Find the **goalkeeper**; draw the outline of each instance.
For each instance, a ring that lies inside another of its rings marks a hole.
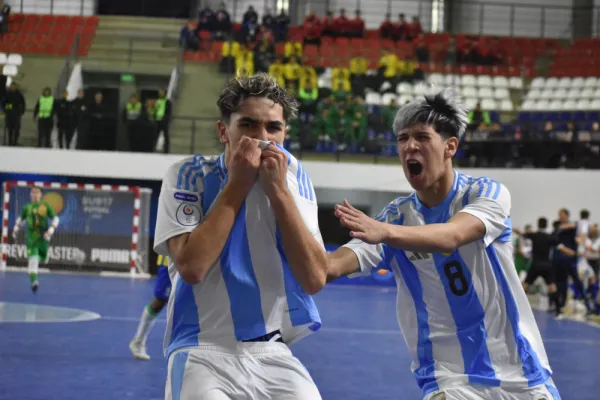
[[[24,206],[19,217],[16,222],[13,231],[13,238],[16,240],[21,226],[25,221],[27,225],[26,238],[28,265],[28,271],[32,290],[35,294],[39,286],[38,279],[38,269],[40,261],[43,263],[47,262],[48,256],[49,242],[59,223],[59,219],[54,210],[48,203],[42,200],[42,190],[38,187],[33,187],[30,193],[31,203]]]

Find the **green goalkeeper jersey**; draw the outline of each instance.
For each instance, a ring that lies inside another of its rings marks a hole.
[[[27,236],[31,238],[41,238],[49,228],[50,224],[50,220],[56,217],[56,214],[54,210],[47,202],[42,201],[35,203],[31,203],[24,206],[21,213],[21,219],[27,223]]]

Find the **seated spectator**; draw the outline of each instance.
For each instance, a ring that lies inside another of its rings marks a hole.
[[[311,79],[303,79],[299,90],[298,91],[298,97],[300,104],[300,114],[307,114],[311,116],[316,114],[318,98],[319,94],[317,86],[313,86]],[[309,118],[304,118],[302,119],[311,119]]]
[[[429,51],[425,42],[423,34],[422,33],[414,37],[413,42],[415,45],[415,55],[419,63],[429,63]]]
[[[304,23],[303,29],[303,33],[304,37],[303,42],[304,45],[320,45],[321,41],[321,36],[322,32],[320,24],[308,21]]]
[[[258,15],[254,9],[253,5],[249,5],[247,10],[243,15],[242,24],[247,24],[245,23],[251,22],[257,25],[258,23]]]
[[[500,65],[504,63],[504,54],[499,42],[498,38],[494,38],[488,45],[489,53],[488,58],[489,56],[488,65]]]
[[[454,38],[450,38],[450,41],[447,48],[446,52],[445,61],[446,65],[450,65],[453,66],[458,64],[458,59],[457,48],[456,43]]]
[[[216,17],[216,21],[212,38],[217,41],[224,41],[229,37],[232,32],[232,23],[228,13],[224,9],[220,9],[222,10],[217,11]]]
[[[393,53],[385,49],[384,48],[383,54],[379,61],[379,67],[378,65],[379,74],[379,81],[377,86],[381,86],[384,81],[389,81],[394,86],[398,72],[399,62],[398,57]]]
[[[180,46],[182,47],[187,51],[198,51],[200,47],[200,40],[197,34],[195,25],[195,21],[190,21],[180,30],[180,40],[179,38]]]
[[[284,46],[284,57],[289,60],[290,58],[302,59],[303,51],[303,47],[302,43],[298,42],[286,42]]]
[[[259,31],[259,26],[257,22],[252,18],[250,18],[244,22],[242,26],[241,34],[241,38],[242,42],[247,43],[251,43],[256,41]]]
[[[349,69],[344,67],[337,67],[332,69],[332,90],[336,98],[345,98],[351,94],[351,90],[350,73]]]
[[[384,20],[380,26],[379,29],[379,33],[381,38],[384,39],[393,39],[395,27],[391,20],[391,14],[387,13]]]
[[[275,40],[273,32],[264,26],[261,25],[259,28],[256,40],[259,42],[265,41],[272,44],[276,41]]]
[[[423,81],[424,79],[424,75],[423,71],[419,67],[419,65],[415,57],[410,57],[407,59],[399,62],[400,81],[408,82]]]
[[[318,78],[315,68],[309,65],[304,65],[302,67],[300,83],[300,88],[304,87],[305,82],[309,81],[311,85],[311,87],[317,88],[317,84]]]
[[[255,45],[254,50],[254,56],[255,72],[269,72],[269,67],[275,59],[275,50],[274,46],[271,41],[267,39],[263,39]]]
[[[242,48],[236,58],[236,70],[245,70],[247,75],[253,75],[255,72],[254,57],[254,53],[250,45],[246,45],[248,46]]]
[[[320,21],[318,17],[314,11],[312,11],[305,17],[303,25],[305,26],[308,24],[320,24]]]
[[[355,57],[350,60],[350,79],[352,86],[354,95],[362,95],[367,85],[367,76],[366,74],[368,70],[368,60],[360,54],[359,56]]]
[[[349,97],[346,107],[347,112],[351,115],[353,115],[359,112],[366,116],[367,114],[367,108],[362,97],[360,96],[356,96],[352,97]]]
[[[269,75],[270,75],[276,79],[278,83],[281,87],[285,87],[285,78],[286,70],[285,72],[286,67],[283,61],[282,57],[277,57],[275,61],[269,66],[268,71]]]
[[[552,121],[546,121],[546,122],[542,131],[543,135],[541,136],[542,140],[553,140],[555,135],[554,131],[554,127]]]
[[[413,16],[412,21],[409,26],[409,36],[410,40],[412,40],[420,35],[424,34],[423,33],[422,25],[421,24],[418,16]]]
[[[361,12],[357,9],[355,12],[355,18],[348,21],[348,36],[358,38],[364,36],[365,22],[361,17]]]
[[[475,129],[486,130],[491,123],[491,120],[488,112],[481,109],[481,104],[482,103],[478,102],[475,107],[473,111],[469,112],[468,116],[469,124],[470,129],[475,130]]]
[[[266,8],[264,13],[262,17],[262,26],[274,33],[277,29],[276,17],[271,14],[271,10],[268,8]]]
[[[284,75],[287,87],[289,87],[290,83],[293,83],[295,88],[297,88],[300,79],[302,75],[302,67],[297,61],[296,57],[291,57],[287,63],[285,64]]]
[[[345,10],[346,9],[342,8],[338,17],[335,18],[333,22],[333,29],[336,35],[342,37],[349,37],[349,20],[345,14]]]
[[[337,136],[336,128],[337,116],[333,113],[332,113],[330,108],[323,108],[316,118],[314,126],[314,133],[316,134],[318,142],[317,149],[321,148],[326,147],[331,140]]]
[[[0,7],[0,35],[1,35],[8,32],[9,30],[9,19],[11,10],[11,6],[4,1],[2,1],[2,3]]]
[[[242,49],[239,42],[229,41],[224,43],[223,43],[221,51],[222,53],[222,57],[232,57],[236,58],[240,53]]]
[[[290,24],[290,17],[286,14],[284,9],[281,9],[280,14],[276,17],[276,21],[277,27],[276,31],[274,32],[276,41],[279,42],[283,41],[286,39]]]
[[[324,37],[335,37],[337,33],[335,30],[334,23],[335,19],[331,10],[327,10],[326,15],[322,20],[321,22],[322,34]]]
[[[410,25],[406,19],[404,13],[400,13],[398,22],[394,26],[394,31],[392,39],[396,41],[403,40],[409,40],[410,30]]]
[[[202,31],[213,32],[215,28],[216,20],[216,14],[212,10],[209,5],[205,5],[207,6],[199,12],[197,28],[198,31]]]
[[[345,138],[346,143],[350,145],[353,151],[357,151],[358,149],[363,143],[366,138],[367,134],[367,114],[360,111],[350,114],[351,126],[349,131]]]
[[[298,88],[297,81],[289,81],[287,84],[286,89],[291,95],[297,98],[298,96]]]

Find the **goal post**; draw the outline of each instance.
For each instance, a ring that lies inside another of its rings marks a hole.
[[[32,187],[39,187],[42,191],[42,202],[52,207],[60,219],[58,228],[51,238],[49,245],[47,263],[40,266],[51,269],[75,270],[85,272],[128,272],[133,275],[148,272],[150,212],[151,189],[134,186],[22,181],[8,181],[3,183],[3,202],[0,268],[13,267],[25,267],[27,263],[27,249],[25,240],[26,222],[23,222],[16,238],[13,238],[14,225],[24,206],[31,203],[30,195]],[[42,206],[36,218],[46,218],[46,207]]]

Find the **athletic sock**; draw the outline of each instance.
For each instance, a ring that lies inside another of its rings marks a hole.
[[[29,276],[30,282],[32,286],[34,283],[38,281],[37,276],[39,276],[35,273],[30,273]]]
[[[560,303],[559,296],[558,292],[552,292],[554,293],[549,293],[550,304],[554,305],[555,309],[556,315],[559,315],[560,313]]]
[[[149,305],[144,308],[139,325],[138,326],[137,332],[135,336],[135,339],[142,342],[145,342],[149,332],[157,315],[151,308]]]

